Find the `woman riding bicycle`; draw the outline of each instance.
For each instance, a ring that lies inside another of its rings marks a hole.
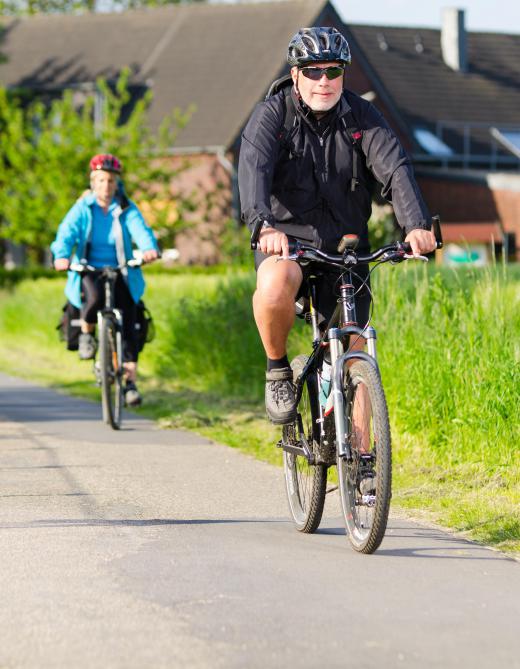
[[[90,161],[90,189],[71,208],[59,226],[55,241],[51,245],[55,269],[62,271],[69,269],[70,262],[86,261],[91,266],[97,268],[122,266],[133,257],[132,244],[137,245],[146,263],[155,260],[159,254],[157,241],[152,230],[145,222],[137,206],[126,197],[120,178],[122,166],[118,158],[110,154],[97,154]],[[136,267],[123,267],[115,283],[115,306],[123,312],[123,357],[126,381],[125,390],[125,403],[130,406],[138,406],[142,400],[136,385],[138,352],[135,324],[136,320],[136,305],[144,294],[145,283],[140,269]],[[96,351],[94,332],[98,310],[104,307],[104,293],[101,278],[95,273],[82,276],[75,272],[69,272],[65,293],[70,302],[81,310],[81,332],[79,342],[79,359],[94,359]]]

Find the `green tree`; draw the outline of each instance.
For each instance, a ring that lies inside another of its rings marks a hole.
[[[162,6],[168,4],[178,4],[182,0],[0,0],[0,14],[5,15],[17,16],[20,15],[31,15],[39,13],[59,13],[92,12],[98,11],[101,9],[105,11],[118,11],[130,9],[136,9],[144,7],[153,7]],[[203,0],[190,0],[196,2]]]
[[[171,244],[177,231],[183,226],[184,212],[194,208],[193,200],[186,196],[172,196],[172,185],[183,166],[177,166],[165,156],[173,144],[180,129],[187,123],[191,110],[183,113],[176,109],[163,120],[158,132],[151,132],[146,118],[151,96],[149,92],[132,104],[128,84],[129,73],[125,70],[113,88],[104,80],[97,81],[98,101],[102,100],[103,122],[94,119],[95,97],[87,95],[79,108],[73,91],[68,91],[49,105],[37,100],[24,105],[20,98],[0,88],[0,237],[27,246],[33,260],[38,261],[53,239],[57,226],[67,211],[88,186],[88,160],[94,153],[109,152],[118,155],[123,162],[126,187],[131,197],[147,208],[158,236]]]

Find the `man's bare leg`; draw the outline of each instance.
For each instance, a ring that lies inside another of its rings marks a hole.
[[[287,260],[278,261],[276,256],[270,256],[261,263],[257,273],[257,287],[253,299],[253,306],[255,319],[266,354],[269,359],[279,359],[286,355],[287,338],[295,320],[295,298],[303,278],[302,272],[297,263]]]
[[[292,375],[287,358],[287,339],[295,318],[295,298],[303,277],[300,267],[292,261],[284,260],[278,262],[275,255],[264,260],[258,269],[257,276],[257,289],[253,298],[254,316],[268,360],[268,370],[266,374],[266,411],[271,421],[276,424],[286,424],[295,420],[296,404]]]

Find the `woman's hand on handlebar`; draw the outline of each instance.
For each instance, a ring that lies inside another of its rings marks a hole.
[[[69,269],[70,263],[68,258],[58,258],[54,260],[54,268],[58,271],[65,271]]]
[[[142,252],[142,256],[143,262],[148,263],[152,262],[157,259],[158,259],[159,255],[158,251],[154,249],[149,249],[151,250],[144,251]]]
[[[436,248],[436,240],[432,231],[421,229],[414,229],[406,235],[405,242],[409,243],[411,247],[412,255],[416,257],[424,254],[433,252]]]
[[[283,259],[289,257],[289,246],[288,239],[286,234],[271,227],[262,229],[260,233],[258,241],[258,246],[262,253],[269,255],[281,255]]]

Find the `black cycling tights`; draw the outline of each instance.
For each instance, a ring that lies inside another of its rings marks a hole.
[[[115,281],[114,292],[115,306],[122,311],[123,323],[123,361],[128,362],[137,362],[138,354],[135,328],[136,316],[136,305],[131,296],[126,283],[120,273]],[[97,324],[97,311],[104,307],[104,285],[99,274],[90,274],[82,277],[82,291],[83,295],[81,313],[81,318],[89,324]]]

